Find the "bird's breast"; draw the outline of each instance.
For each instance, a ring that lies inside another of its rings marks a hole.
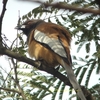
[[[34,40],[32,41],[31,42],[28,46],[29,46],[28,52],[30,56],[31,57],[36,59],[37,60],[43,60],[48,64],[52,66],[50,67],[54,67],[58,65],[59,64],[58,61],[59,58],[58,55],[57,55],[53,52],[50,50],[49,50]]]

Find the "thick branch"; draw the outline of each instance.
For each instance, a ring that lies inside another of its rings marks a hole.
[[[48,67],[44,66],[45,65],[39,66],[42,64],[38,61],[35,61],[31,59],[21,55],[17,53],[11,51],[5,48],[0,48],[0,54],[6,55],[16,59],[20,61],[24,62],[33,66],[39,69],[39,70],[46,71],[46,72],[51,74],[58,78],[62,81],[67,85],[72,86],[69,81],[68,78],[63,75],[53,68],[52,67]]]
[[[45,3],[41,1],[35,0],[20,0],[23,1],[34,2],[42,4],[46,7],[50,7],[50,6],[54,8],[61,9],[70,10],[84,13],[90,13],[96,15],[100,15],[100,10],[98,10],[87,8],[82,8],[71,5],[68,4],[56,3],[55,4]]]

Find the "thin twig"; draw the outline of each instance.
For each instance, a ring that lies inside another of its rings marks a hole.
[[[1,37],[2,25],[3,18],[6,10],[6,5],[8,0],[3,0],[3,7],[0,17],[0,37]]]
[[[1,90],[12,92],[20,94],[22,94],[18,91],[13,89],[0,87],[0,91]]]
[[[15,80],[13,76],[10,76],[11,75],[9,74],[11,71],[8,73],[6,72],[7,71],[2,68],[5,72],[8,76],[6,78],[6,80],[9,75],[11,79],[14,81],[17,86],[19,90],[19,91],[12,89],[1,87],[0,88],[1,89],[7,91],[13,92],[17,93],[22,96],[23,100],[27,100],[26,99],[24,92],[21,87],[18,80],[17,75],[17,70],[14,70],[15,74]],[[14,66],[15,66],[14,61],[12,59],[13,65]],[[14,69],[15,69],[15,68],[14,67]],[[5,82],[5,81],[4,80],[4,82]],[[3,84],[4,84],[4,83],[3,82]]]
[[[11,59],[13,65],[14,71],[15,79],[12,77],[20,92],[23,99],[26,100],[26,97],[23,90],[20,85],[19,82],[17,71],[17,63],[13,61],[15,60],[12,58]],[[17,59],[16,58],[16,60],[17,60]]]

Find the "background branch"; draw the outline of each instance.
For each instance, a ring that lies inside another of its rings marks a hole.
[[[36,0],[20,0],[18,1],[22,1],[35,2],[41,4],[43,4],[46,8],[51,6],[51,7],[59,9],[62,9],[74,11],[85,13],[90,13],[94,15],[100,15],[100,10],[98,10],[87,8],[83,8],[82,6],[82,8],[74,6],[74,5],[65,4],[59,3],[55,3],[51,4],[49,3],[45,3],[41,1],[36,1],[38,0],[34,1]]]

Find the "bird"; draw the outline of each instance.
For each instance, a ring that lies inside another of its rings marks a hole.
[[[28,52],[31,58],[35,58],[37,60],[41,61],[42,63],[43,64],[50,67],[55,67],[59,65],[61,65],[65,69],[69,80],[72,85],[78,96],[81,100],[86,100],[85,95],[84,95],[80,86],[77,80],[73,70],[72,67],[72,61],[70,52],[70,48],[71,40],[72,40],[71,35],[63,26],[53,23],[49,22],[45,22],[44,20],[38,19],[31,19],[24,22],[23,23],[23,24],[16,26],[15,29],[21,30],[27,37]]]

